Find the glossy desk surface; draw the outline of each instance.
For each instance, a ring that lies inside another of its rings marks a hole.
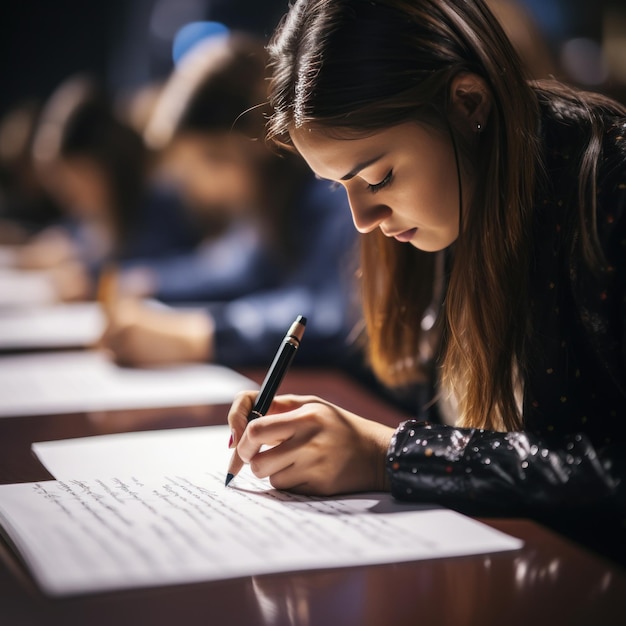
[[[525,547],[515,552],[377,566],[274,575],[181,586],[103,594],[60,600],[44,598],[5,543],[0,541],[0,625],[44,624],[65,625],[222,625],[410,625],[523,625],[626,624],[626,571],[528,520],[483,520],[525,541]],[[193,407],[183,409],[0,419],[0,483],[43,480],[51,478],[30,452],[31,442],[134,430],[168,428],[224,423],[227,407]],[[281,392],[316,394],[357,413],[394,425],[406,417],[336,371],[292,370],[284,382]],[[259,381],[262,372],[244,372]]]

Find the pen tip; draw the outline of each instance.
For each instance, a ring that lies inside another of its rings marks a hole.
[[[301,315],[300,314],[296,320],[296,322],[301,324],[304,326],[306,326],[307,320],[307,318]]]
[[[234,476],[232,473],[228,473],[225,480],[225,486],[228,486],[231,481],[233,480]]]

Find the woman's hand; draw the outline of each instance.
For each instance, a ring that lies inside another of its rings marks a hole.
[[[175,311],[155,308],[134,300],[122,300],[106,307],[108,325],[100,341],[100,346],[112,352],[115,360],[120,364],[134,366],[151,366],[187,362],[206,362],[211,360],[213,331],[211,318],[203,311]]]
[[[21,269],[50,269],[70,262],[74,262],[81,257],[70,237],[61,228],[50,227],[32,238],[27,243],[20,247],[17,253],[16,265]]]
[[[50,268],[46,271],[55,294],[57,300],[64,302],[80,301],[87,300],[91,295],[93,291],[93,285],[92,280],[86,267],[79,261],[67,261]]]
[[[247,423],[247,418],[256,397],[256,392],[247,392],[237,397],[227,418],[233,434],[233,442],[242,461],[249,464],[253,473],[260,478],[268,477],[275,488],[311,495],[327,495],[365,491],[381,491],[389,489],[385,467],[385,456],[394,429],[372,421],[367,420],[314,396],[280,396],[275,399],[267,415]],[[260,451],[264,445],[272,448]]]

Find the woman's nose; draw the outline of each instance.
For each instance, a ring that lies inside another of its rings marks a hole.
[[[386,205],[375,202],[368,201],[368,199],[356,194],[348,193],[348,197],[354,224],[356,229],[361,233],[368,233],[374,230],[386,219],[391,215],[391,208]]]

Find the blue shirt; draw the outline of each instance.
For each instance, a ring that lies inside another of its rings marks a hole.
[[[328,182],[319,181],[310,176],[293,208],[295,212],[291,236],[297,245],[296,259],[291,266],[282,268],[272,286],[260,289],[227,302],[211,304],[208,309],[215,322],[214,348],[216,361],[232,366],[253,365],[268,365],[287,329],[299,314],[308,318],[306,333],[297,357],[299,363],[320,363],[341,357],[346,348],[347,337],[354,324],[352,301],[353,290],[352,285],[356,267],[356,232],[353,225],[346,195],[344,189],[333,189]]]

